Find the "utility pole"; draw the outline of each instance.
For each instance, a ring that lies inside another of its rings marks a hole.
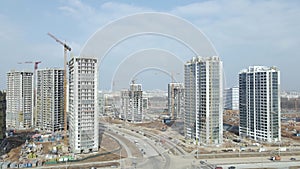
[[[64,140],[66,144],[68,144],[67,141],[67,103],[66,105],[67,101],[67,96],[66,98],[67,92],[66,94],[67,86],[67,75],[66,71],[67,61],[67,52],[72,50],[71,49],[66,43],[65,43],[61,41],[53,35],[50,33],[47,34],[52,38],[58,43],[62,45],[63,45],[64,49],[64,84],[63,82],[64,86],[64,133],[65,135]]]

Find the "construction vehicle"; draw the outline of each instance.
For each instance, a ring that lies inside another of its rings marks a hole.
[[[270,159],[270,160],[275,161],[280,161],[281,159],[282,158],[278,155],[274,156],[273,155]]]

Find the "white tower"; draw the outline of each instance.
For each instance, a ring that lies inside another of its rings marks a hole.
[[[98,62],[96,58],[92,57],[73,57],[69,62],[69,127],[69,141],[72,153],[86,153],[91,152],[98,151],[99,146],[98,119],[98,101],[97,97],[98,89],[97,91],[98,73]]]
[[[252,66],[245,70],[242,70],[239,74],[239,92],[240,125],[239,132],[241,137],[250,137],[255,140],[271,142],[281,141],[281,123],[280,119],[281,115],[280,110],[280,72],[277,68],[273,67],[257,66]]]
[[[6,96],[7,100],[6,121],[6,125],[7,129],[28,129],[32,127],[33,127],[33,72],[21,71],[11,71],[7,73],[7,91]]]
[[[194,140],[196,142],[204,144],[221,144],[223,139],[223,82],[222,77],[223,73],[222,66],[222,61],[220,61],[219,57],[213,56],[215,57],[200,57],[194,58],[190,61],[185,64],[185,86],[185,122],[184,126],[186,138]]]

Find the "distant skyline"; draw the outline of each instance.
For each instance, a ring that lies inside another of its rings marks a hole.
[[[127,2],[122,1],[92,0],[85,1],[75,0],[66,0],[40,1],[34,0],[22,1],[12,0],[10,1],[2,1],[0,7],[0,54],[2,59],[0,69],[0,90],[6,89],[6,73],[10,70],[33,70],[33,64],[18,64],[18,62],[33,61],[42,61],[39,68],[63,67],[63,48],[46,34],[50,32],[60,39],[67,42],[72,48],[72,55],[77,56],[88,39],[100,28],[114,20],[141,12],[162,12],[171,14],[185,19],[193,24],[207,36],[215,47],[224,65],[226,80],[225,87],[238,86],[238,73],[242,70],[254,65],[277,66],[281,72],[281,90],[299,90],[300,78],[296,69],[300,60],[300,55],[297,49],[300,43],[300,2],[295,0],[285,1],[261,1],[251,0],[231,1],[221,0],[203,1],[189,0],[185,1],[175,0],[157,1],[135,0]],[[110,52],[107,57],[114,55],[130,54],[135,51],[147,48],[157,48],[171,51],[185,61],[191,60],[191,53],[179,45],[167,39],[146,36],[127,41]],[[156,71],[140,73],[137,81],[142,84],[144,90],[157,89],[167,90],[167,84],[171,79],[164,74]],[[104,62],[106,66],[101,70],[108,71],[110,64],[115,64],[108,59]],[[108,90],[107,84],[100,78],[100,89]]]

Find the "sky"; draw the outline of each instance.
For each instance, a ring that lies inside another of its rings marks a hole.
[[[54,0],[48,1],[28,0],[24,1],[10,0],[0,0],[0,55],[2,59],[0,63],[0,90],[6,89],[6,73],[11,70],[33,70],[33,64],[17,64],[29,61],[41,61],[40,68],[63,67],[63,48],[46,34],[50,32],[70,45],[72,49],[71,55],[78,56],[88,40],[94,33],[113,21],[126,16],[144,12],[158,12],[170,14],[181,18],[189,22],[202,31],[214,46],[223,63],[226,80],[225,86],[230,87],[238,85],[238,74],[241,70],[253,65],[276,66],[281,70],[281,89],[299,91],[300,80],[297,68],[300,62],[300,56],[298,51],[300,42],[300,1],[295,0],[281,1],[237,0],[239,1],[218,0],[203,1],[195,0],[172,0],[158,1],[140,0],[126,1],[118,0],[114,1],[100,0]],[[100,89],[109,90],[110,84],[104,75],[110,72],[109,68],[115,64],[112,59],[114,55],[125,57],[139,50],[150,48],[157,48],[171,51],[186,61],[192,58],[191,53],[181,45],[169,39],[162,37],[144,35],[144,37],[133,38],[119,45],[109,52],[100,69]],[[169,76],[157,70],[138,73],[137,81],[143,84],[143,88],[147,90],[156,89],[166,90],[167,84],[170,80]]]

